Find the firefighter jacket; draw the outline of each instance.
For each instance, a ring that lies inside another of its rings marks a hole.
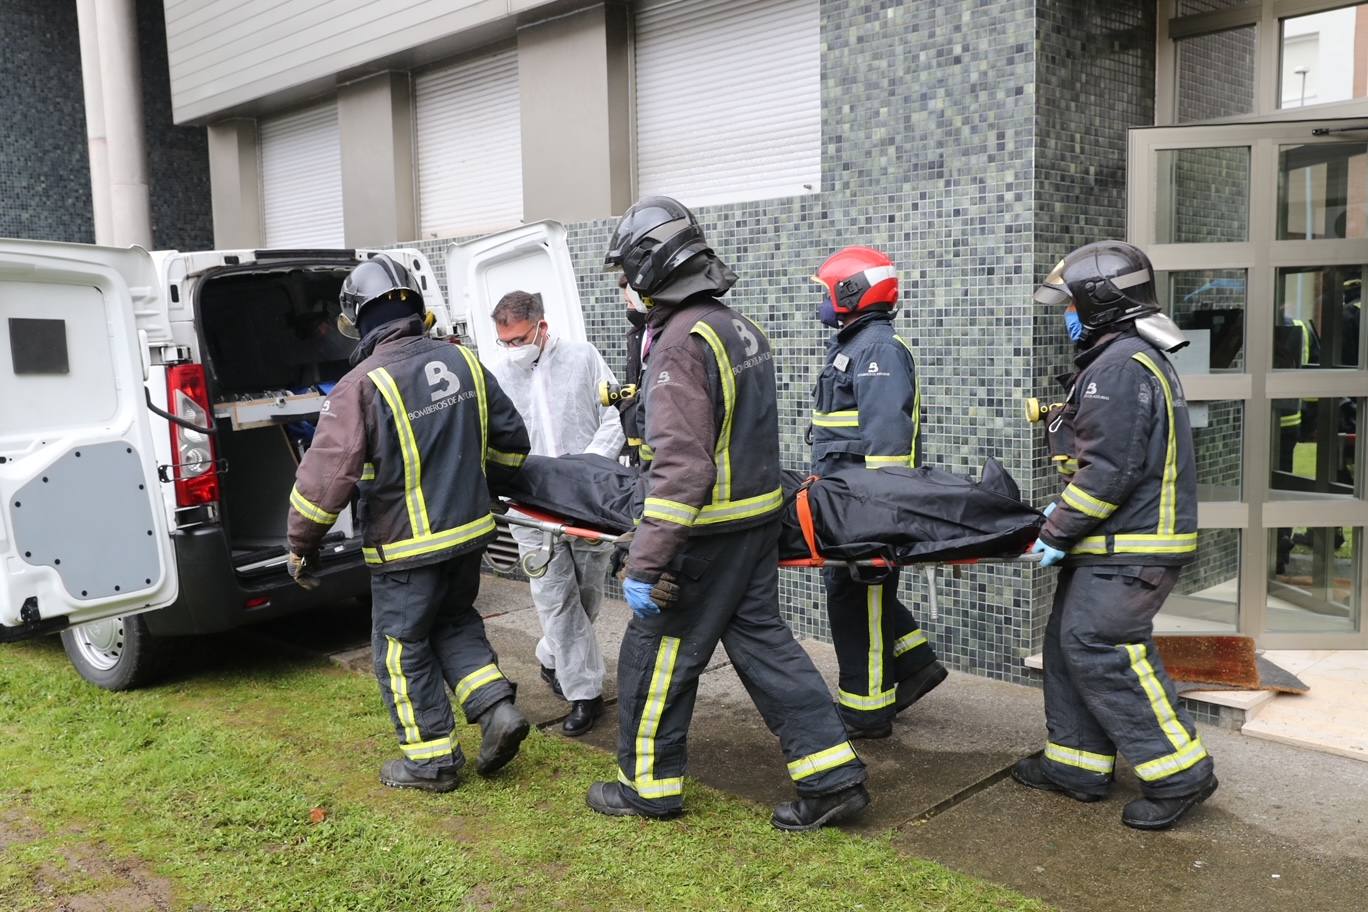
[[[363,359],[339,382],[322,405],[314,441],[300,463],[288,513],[288,540],[293,553],[311,554],[359,488],[358,515],[362,528],[364,558],[371,569],[389,571],[434,563],[481,547],[496,534],[485,473],[516,472],[529,452],[528,434],[512,403],[470,349],[426,337],[419,319],[387,323],[361,342]]]
[[[1075,359],[1078,367],[1062,412],[1051,416],[1046,430],[1072,445],[1069,481],[1039,536],[1047,544],[1068,553],[1068,564],[1185,564],[1194,559],[1197,545],[1197,498],[1195,459],[1187,406],[1177,375],[1166,357],[1129,327],[1102,337]]]
[[[862,463],[870,469],[895,466],[915,469],[920,463],[920,390],[913,357],[909,345],[893,332],[891,314],[879,312],[861,316],[828,339],[825,365],[816,383],[810,433],[814,474],[825,475],[842,467]]]
[[[680,307],[661,308],[652,313],[640,406],[644,431],[641,483],[642,515],[628,558],[629,575],[636,579],[654,583],[684,546],[688,537],[738,529],[776,519],[782,506],[775,375],[769,340],[756,324],[710,296],[696,296]]]

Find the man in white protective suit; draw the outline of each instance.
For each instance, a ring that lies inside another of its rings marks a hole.
[[[492,313],[503,355],[490,369],[523,418],[531,439],[531,453],[548,457],[592,452],[616,460],[625,441],[617,410],[600,404],[598,387],[602,381],[617,382],[598,350],[588,343],[555,336],[550,332],[540,294],[514,291],[502,296]],[[601,605],[613,546],[572,539],[557,543],[545,575],[531,581],[531,591],[544,634],[536,647],[542,678],[571,705],[562,727],[566,735],[579,736],[589,731],[603,711],[602,687],[606,666],[593,624]],[[514,525],[512,533],[524,555],[541,547],[541,533]]]

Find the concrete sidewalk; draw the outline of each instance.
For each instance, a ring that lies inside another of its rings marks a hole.
[[[1012,887],[1072,912],[1096,912],[1113,907],[1131,912],[1194,912],[1211,910],[1325,912],[1364,908],[1368,894],[1368,764],[1256,740],[1205,726],[1201,735],[1216,759],[1221,790],[1175,832],[1144,834],[1120,825],[1123,803],[1139,793],[1123,768],[1113,798],[1089,806],[1022,788],[1006,777],[1013,761],[1039,750],[1045,737],[1039,690],[955,673],[941,687],[900,717],[893,739],[857,744],[870,770],[873,805],[854,829],[873,835],[887,834],[911,855],[933,859],[959,871]],[[690,777],[760,804],[757,814],[792,796],[783,757],[720,649],[702,680],[690,740]],[[568,707],[540,681],[533,649],[540,629],[525,583],[485,576],[479,605],[506,675],[520,684],[518,702],[533,720],[554,734]],[[606,697],[613,699],[617,649],[629,615],[622,602],[608,602],[598,625],[610,671]],[[344,642],[326,645],[344,663],[370,674],[369,648],[355,640]],[[612,709],[583,742],[611,752],[616,746],[617,715]],[[807,640],[804,644],[833,689],[837,665],[831,646]]]

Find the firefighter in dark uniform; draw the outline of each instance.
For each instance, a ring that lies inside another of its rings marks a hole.
[[[714,255],[690,211],[671,198],[646,197],[626,212],[612,238],[607,264],[622,269],[649,309],[642,402],[644,432],[641,521],[630,546],[624,590],[633,613],[619,654],[619,781],[594,783],[586,797],[590,808],[605,814],[669,818],[681,813],[687,733],[700,676],[720,640],[770,730],[778,736],[799,798],[776,807],[771,823],[784,830],[811,830],[852,817],[867,805],[866,772],[842,726],[824,682],[780,615],[777,602],[778,530],[782,506],[776,389],[771,348],[761,328],[717,299],[735,283],[736,275]]]
[[[486,474],[518,471],[529,452],[529,438],[515,407],[470,350],[425,335],[422,296],[411,274],[399,263],[381,254],[358,265],[342,284],[340,328],[359,340],[352,368],[323,403],[314,440],[299,466],[288,515],[291,576],[306,589],[318,583],[311,574],[323,536],[358,491],[364,558],[372,572],[374,662],[380,690],[398,734],[403,758],[385,762],[379,776],[384,785],[444,792],[455,788],[465,759],[453,736],[455,723],[447,687],[451,688],[467,720],[482,725],[482,744],[476,770],[491,775],[514,757],[530,726],[514,704],[515,688],[501,672],[474,604],[478,591],[482,550],[495,534]]]
[[[1213,762],[1177,697],[1153,644],[1153,619],[1197,548],[1197,498],[1194,452],[1187,408],[1177,374],[1145,325],[1158,310],[1153,269],[1142,250],[1121,242],[1100,242],[1080,248],[1064,258],[1037,290],[1034,300],[1061,312],[1078,347],[1077,368],[1062,413],[1048,425],[1069,440],[1076,467],[1060,497],[1046,509],[1047,519],[1035,548],[1043,566],[1062,564],[1045,641],[1045,703],[1048,739],[1043,756],[1018,762],[1013,777],[1031,788],[1058,791],[1085,803],[1103,798],[1111,785],[1117,751],[1132,765],[1144,796],[1125,805],[1122,822],[1138,829],[1167,829],[1216,790]]]
[[[893,332],[892,322],[900,291],[896,270],[888,256],[867,247],[848,247],[827,258],[813,279],[825,289],[817,319],[838,331],[827,341],[826,363],[816,384],[810,434],[813,474],[820,476],[851,466],[874,470],[894,466],[914,468],[920,464],[920,391],[913,355],[907,343]],[[823,570],[829,620],[840,668],[837,702],[851,738],[883,738],[891,735],[893,718],[942,682],[948,675],[912,614],[897,597],[899,574],[896,569],[868,578],[855,579],[844,567]]]

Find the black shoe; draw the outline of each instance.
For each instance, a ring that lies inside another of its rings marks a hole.
[[[1058,792],[1080,802],[1090,803],[1102,800],[1106,793],[1095,793],[1083,792],[1067,788],[1048,778],[1044,771],[1039,757],[1030,757],[1017,761],[1011,772],[1012,778],[1019,783],[1033,789]]]
[[[892,720],[871,724],[863,724],[855,717],[853,713],[848,711],[839,703],[835,703],[836,710],[849,739],[854,740],[874,740],[888,738],[892,733]]]
[[[435,779],[425,778],[414,775],[402,760],[396,759],[387,761],[382,766],[379,779],[383,785],[394,788],[408,788],[440,793],[454,791],[459,785],[459,772],[464,763],[463,759],[456,766],[444,768]]]
[[[528,721],[516,707],[512,699],[504,699],[483,713],[479,718],[482,734],[482,743],[476,766],[477,772],[483,776],[491,775],[512,760],[517,754],[521,743],[529,733],[530,726]]]
[[[674,809],[658,813],[650,813],[630,803],[623,793],[623,786],[617,782],[596,782],[591,785],[586,797],[586,803],[593,811],[610,816],[637,816],[653,819],[665,820],[678,817],[683,813],[682,809]]]
[[[771,821],[774,827],[787,831],[811,831],[852,818],[864,810],[870,804],[870,797],[864,785],[860,784],[831,794],[781,803],[775,808]]]
[[[562,729],[565,734],[574,737],[584,735],[592,729],[596,720],[604,711],[604,699],[600,696],[591,699],[571,701],[571,712],[562,725]]]
[[[1131,801],[1125,806],[1122,817],[1123,825],[1142,830],[1163,830],[1172,827],[1186,814],[1213,794],[1219,785],[1214,773],[1194,792],[1188,795],[1171,798],[1142,798]]]
[[[897,685],[894,709],[895,715],[907,709],[944,681],[948,675],[947,669],[938,661],[934,661]]]
[[[547,683],[554,694],[558,697],[564,699],[564,695],[554,669],[544,666],[540,666],[540,675],[543,681]]]

